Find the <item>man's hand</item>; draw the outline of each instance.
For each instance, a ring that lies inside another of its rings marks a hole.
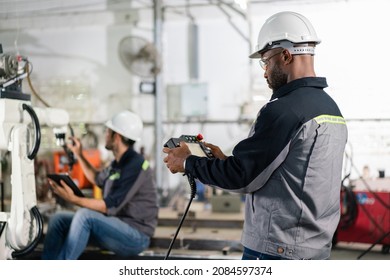
[[[49,178],[49,182],[53,191],[53,192],[66,201],[67,201],[75,205],[86,208],[106,214],[107,212],[107,208],[104,200],[103,199],[99,199],[83,197],[76,196],[73,191],[65,182],[61,180],[61,186],[57,184],[57,183],[50,179]]]
[[[71,139],[70,143],[67,144],[67,146],[75,155],[80,156],[82,153],[82,145],[80,139],[79,139],[75,137],[69,137],[70,141]]]
[[[74,203],[75,199],[77,199],[77,197],[72,190],[64,181],[60,180],[61,186],[59,185],[54,181],[48,178],[52,191],[63,199],[69,202]]]
[[[214,157],[222,160],[225,160],[227,157],[221,150],[219,147],[209,143],[204,142],[204,145],[210,149],[212,154],[213,154]]]
[[[178,172],[183,172],[185,171],[184,166],[184,162],[191,154],[191,152],[188,147],[184,141],[182,141],[181,143],[180,141],[180,146],[172,149],[165,147],[162,151],[168,155],[164,158],[164,162],[169,170],[174,174]]]

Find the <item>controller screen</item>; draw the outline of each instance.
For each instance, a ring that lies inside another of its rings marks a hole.
[[[207,156],[198,143],[186,143],[190,150],[193,155],[201,157],[207,157]]]

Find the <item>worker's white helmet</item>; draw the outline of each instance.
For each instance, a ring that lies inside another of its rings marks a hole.
[[[314,54],[314,47],[307,45],[302,48],[302,44],[307,43],[314,43],[314,45],[318,44],[322,41],[318,37],[312,25],[308,19],[302,15],[294,12],[286,11],[288,12],[282,12],[275,14],[266,20],[259,33],[258,38],[258,44],[256,47],[256,51],[249,56],[251,58],[260,58],[262,53],[272,48],[281,47],[289,49],[294,54]],[[300,44],[300,47],[294,47],[294,44]],[[281,43],[285,44],[283,46],[277,45]]]
[[[143,128],[143,124],[141,119],[138,115],[126,110],[119,113],[112,117],[112,119],[106,122],[105,125],[112,130],[125,137],[131,140],[136,141],[140,140]]]

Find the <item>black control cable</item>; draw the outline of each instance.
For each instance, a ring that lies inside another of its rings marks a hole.
[[[190,174],[183,174],[187,176],[191,191],[190,199],[180,221],[175,234],[171,241],[171,242],[165,257],[164,260],[167,260],[170,254],[172,248],[180,230],[188,212],[192,202],[196,195],[197,190],[196,183],[194,177]]]

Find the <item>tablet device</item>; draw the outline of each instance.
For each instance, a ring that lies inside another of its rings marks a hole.
[[[81,191],[76,185],[74,181],[66,174],[49,174],[46,176],[55,182],[60,186],[62,186],[60,182],[62,180],[73,190],[74,194],[80,197],[84,197],[84,195]]]

